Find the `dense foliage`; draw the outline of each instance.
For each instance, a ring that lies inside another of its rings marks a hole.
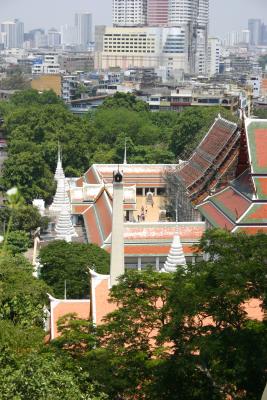
[[[65,352],[59,353],[45,343],[44,323],[46,314],[44,306],[48,303],[47,293],[52,291],[42,280],[35,279],[32,274],[32,266],[21,256],[13,256],[0,253],[0,388],[0,400],[14,399],[21,400],[35,399],[46,400],[69,400],[73,399],[82,400],[103,400],[107,398],[92,384],[83,384],[88,378],[88,373],[84,371],[82,367],[76,364]]]
[[[89,297],[90,290],[89,286],[90,280],[90,276],[88,273],[88,268],[95,269],[97,273],[108,274],[109,272],[110,256],[106,251],[94,244],[68,243],[64,241],[54,241],[41,249],[40,254],[40,261],[42,265],[41,273],[41,277],[53,290],[56,297],[60,298],[64,298],[64,286],[66,280],[67,292],[67,297],[72,299],[87,298]]]
[[[51,343],[55,348],[66,351],[90,375],[88,383],[101,378],[102,389],[112,399],[125,399],[198,400],[205,399],[224,400],[228,398],[237,399],[256,400],[261,397],[266,380],[267,340],[267,322],[249,318],[245,310],[245,303],[254,299],[258,299],[259,306],[266,311],[266,282],[267,238],[263,233],[250,238],[242,234],[231,234],[217,229],[206,233],[199,247],[209,255],[209,260],[179,269],[175,275],[149,271],[143,272],[131,271],[120,278],[119,284],[111,289],[111,301],[117,304],[117,309],[106,317],[105,324],[96,329],[87,321],[80,321],[74,316],[68,315],[58,323],[63,336]]]
[[[208,129],[219,112],[227,118],[234,119],[231,113],[222,108],[214,107],[205,108],[201,107],[187,109],[181,113],[169,112],[150,113],[146,104],[131,94],[118,93],[112,98],[106,99],[101,107],[83,117],[73,115],[53,92],[46,92],[40,95],[34,89],[17,93],[12,97],[9,103],[0,105],[0,115],[4,117],[4,131],[9,142],[7,159],[4,166],[2,184],[6,189],[16,185],[21,191],[24,198],[28,202],[35,198],[43,198],[50,201],[55,190],[53,175],[56,164],[58,140],[62,146],[65,172],[67,176],[79,176],[87,170],[92,163],[97,162],[103,163],[108,162],[118,163],[123,161],[124,144],[127,137],[128,157],[128,163],[172,163],[180,156],[193,150],[194,146]]]

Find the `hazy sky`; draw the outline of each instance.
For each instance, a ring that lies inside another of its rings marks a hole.
[[[111,24],[111,8],[112,0],[44,0],[40,1],[36,0],[0,0],[0,21],[11,18],[18,18],[25,22],[25,29],[27,30],[38,27],[42,27],[47,28],[54,27],[58,28],[65,23],[73,23],[73,16],[76,11],[88,11],[93,13],[95,24]],[[226,32],[232,30],[239,30],[247,27],[247,19],[250,17],[256,17],[261,18],[267,22],[267,0],[210,0],[210,33],[222,36]]]

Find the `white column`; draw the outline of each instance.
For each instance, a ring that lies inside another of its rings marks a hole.
[[[110,268],[111,282],[111,286],[117,283],[118,277],[124,274],[125,270],[124,259],[124,220],[123,197],[123,179],[122,175],[119,171],[114,174],[113,183],[113,199],[112,222],[112,230],[111,253],[111,264]]]
[[[141,271],[142,267],[142,260],[140,255],[138,258],[138,271]]]
[[[159,271],[160,269],[160,260],[158,255],[156,258],[156,270]]]

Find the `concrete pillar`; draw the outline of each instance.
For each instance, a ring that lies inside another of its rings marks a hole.
[[[145,188],[142,188],[142,196],[145,196]]]
[[[141,271],[142,267],[142,260],[140,255],[138,258],[138,271]]]
[[[110,268],[111,282],[111,286],[117,283],[118,277],[124,274],[125,270],[124,251],[124,220],[123,197],[123,178],[122,174],[119,170],[113,174],[113,199],[112,222],[112,229],[111,252],[111,263]]]
[[[160,269],[160,260],[158,255],[156,258],[156,270],[159,271]]]

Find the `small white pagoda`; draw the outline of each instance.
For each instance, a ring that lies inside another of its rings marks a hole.
[[[176,200],[176,228],[169,254],[162,270],[162,272],[167,272],[169,273],[176,272],[177,268],[177,267],[181,267],[186,265],[186,261],[183,249],[181,242],[179,233],[178,218],[178,200]]]
[[[186,265],[186,260],[184,254],[183,248],[181,243],[178,226],[177,224],[176,228],[169,254],[163,268],[163,271],[171,273],[172,272],[176,272],[177,268],[177,267]]]
[[[72,223],[70,209],[67,203],[66,203],[61,210],[60,214],[55,227],[56,237],[56,239],[60,240],[64,240],[68,242],[71,242],[73,237],[77,237],[78,236],[74,228]]]

